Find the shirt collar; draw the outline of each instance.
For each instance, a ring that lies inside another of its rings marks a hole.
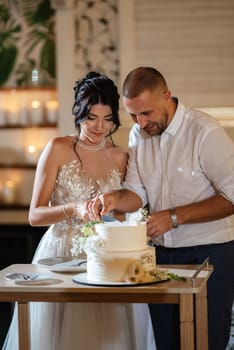
[[[185,110],[185,106],[181,103],[180,102],[180,101],[175,97],[172,98],[177,100],[177,108],[175,113],[172,119],[172,120],[165,131],[167,133],[172,134],[170,135],[175,135],[179,129],[184,117]]]

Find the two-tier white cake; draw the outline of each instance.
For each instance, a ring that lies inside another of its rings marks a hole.
[[[149,270],[155,267],[155,250],[153,247],[147,246],[146,223],[144,222],[136,223],[115,221],[96,224],[95,227],[96,235],[89,237],[90,241],[86,246],[87,260],[87,276],[89,280],[98,281],[119,282],[127,280],[129,275],[143,271]]]

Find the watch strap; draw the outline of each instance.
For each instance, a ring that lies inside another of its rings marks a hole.
[[[178,222],[176,213],[174,208],[170,208],[172,209],[169,209],[171,219],[172,225],[173,228],[177,228],[178,226]]]

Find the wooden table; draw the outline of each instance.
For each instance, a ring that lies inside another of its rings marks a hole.
[[[100,287],[77,284],[72,281],[72,274],[64,273],[54,273],[50,271],[48,267],[30,264],[16,264],[8,267],[0,271],[0,302],[18,302],[19,350],[30,350],[30,335],[29,320],[28,303],[40,301],[47,302],[96,302],[139,303],[149,303],[178,304],[180,313],[180,328],[181,350],[208,350],[208,333],[207,310],[207,281],[213,269],[211,265],[207,267],[198,275],[194,285],[189,277],[184,281],[169,281],[160,283],[141,286],[119,287]],[[5,280],[5,275],[13,272],[50,273],[52,278],[63,280],[58,284],[48,285],[26,286],[18,285],[11,281]],[[182,269],[183,274],[191,276],[198,267],[197,265],[174,265],[172,266],[161,266],[168,268],[174,272],[179,272],[175,269]]]

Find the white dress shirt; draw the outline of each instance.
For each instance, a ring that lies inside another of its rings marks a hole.
[[[234,204],[234,150],[233,143],[224,130],[212,117],[202,112],[186,107],[178,101],[177,110],[170,124],[161,136],[150,136],[136,124],[132,128],[129,138],[129,160],[124,187],[130,189],[141,197],[143,204],[149,203],[151,213],[162,210],[201,201],[212,196],[218,192]],[[234,215],[226,218],[205,223],[181,225],[154,239],[155,244],[170,247],[181,247],[226,242],[234,239]]]

